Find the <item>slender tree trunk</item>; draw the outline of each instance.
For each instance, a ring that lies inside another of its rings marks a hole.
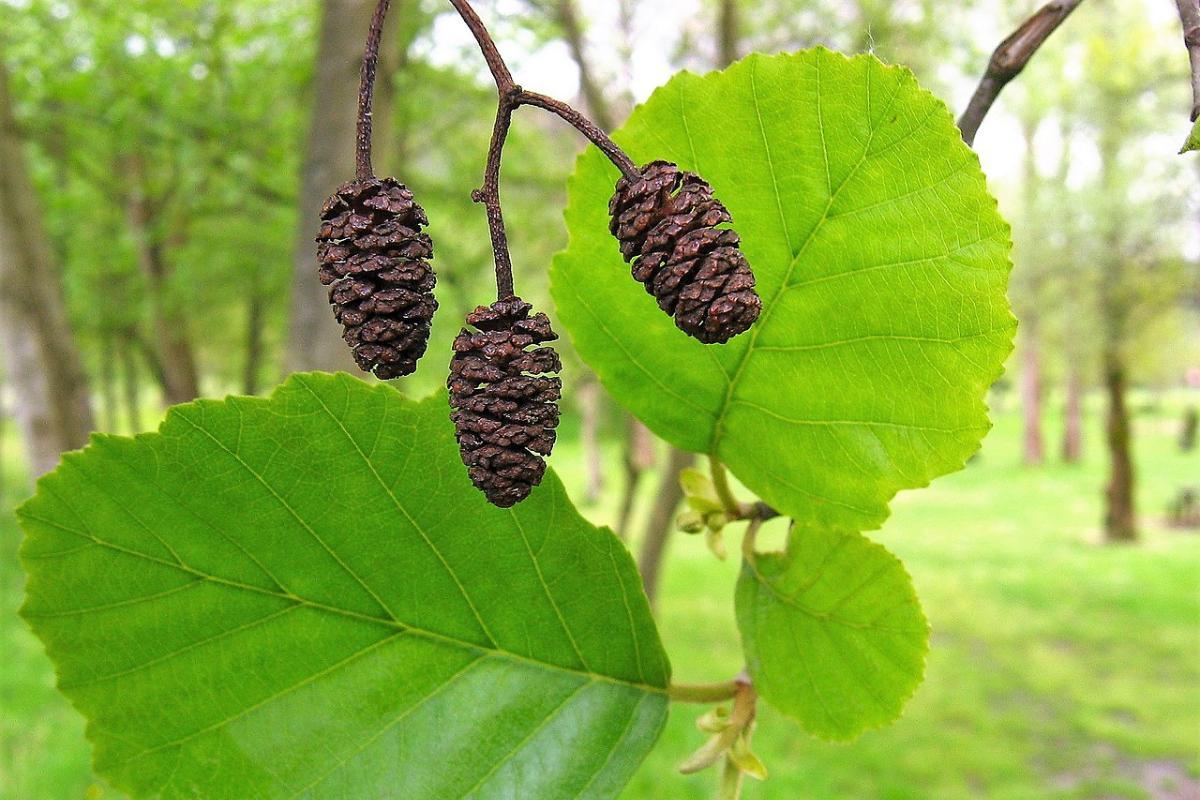
[[[618,516],[616,529],[621,538],[627,538],[631,528],[631,522],[637,498],[637,494],[644,472],[653,466],[655,461],[654,437],[648,429],[631,414],[626,413],[626,433],[623,445],[624,456],[625,482]]]
[[[324,0],[314,84],[313,110],[301,181],[299,222],[294,248],[290,330],[286,364],[287,371],[355,369],[349,348],[345,344],[328,304],[327,290],[318,282],[314,238],[321,204],[338,186],[355,175],[354,153],[357,97],[362,50],[374,4],[373,0]]]
[[[723,67],[730,65],[739,58],[740,26],[739,0],[721,0],[718,24],[719,31],[718,38],[719,49],[718,54],[719,64]]]
[[[162,369],[164,398],[169,405],[189,402],[200,395],[198,370],[186,320],[172,305],[169,294],[171,272],[161,232],[157,230],[156,208],[145,192],[141,165],[137,156],[128,160],[128,178],[131,189],[126,206],[127,218],[134,236],[138,262],[145,278],[154,334],[154,344]]]
[[[164,390],[164,402],[165,400],[165,389],[167,382],[165,371],[158,353],[145,340],[137,328],[130,328],[125,334],[125,341],[130,352],[136,351],[155,384]]]
[[[101,347],[99,370],[100,395],[102,399],[104,431],[114,432],[118,429],[117,414],[117,395],[115,369],[115,347],[114,338],[110,331],[105,331],[101,336]]]
[[[655,601],[660,580],[661,568],[670,534],[674,529],[676,512],[683,499],[683,491],[679,482],[679,473],[696,463],[696,455],[672,447],[663,473],[661,485],[647,520],[638,561],[645,591],[651,603]]]
[[[5,467],[5,457],[7,453],[8,425],[7,410],[3,401],[4,392],[0,389],[0,501],[7,497],[7,477]]]
[[[593,119],[603,130],[611,131],[616,123],[609,103],[586,54],[584,33],[576,0],[556,0],[554,10],[556,20],[563,31],[565,40],[580,73],[580,88]]]
[[[1113,346],[1104,355],[1104,383],[1108,401],[1108,411],[1106,423],[1106,438],[1110,459],[1109,479],[1106,488],[1105,535],[1108,542],[1132,542],[1138,539],[1134,496],[1135,474],[1131,450],[1131,433],[1129,413],[1126,401],[1126,374],[1122,356]]]
[[[138,346],[131,335],[122,336],[120,347],[123,397],[128,428],[131,433],[138,433],[143,429],[141,413],[141,380],[135,350]]]
[[[23,436],[32,473],[39,475],[54,467],[62,451],[83,446],[94,426],[87,378],[68,317],[59,264],[53,255],[12,115],[7,73],[0,57],[0,331],[7,359],[7,375],[16,402],[13,412]]]
[[[263,350],[263,329],[265,313],[265,301],[260,292],[253,291],[247,301],[247,309],[245,354],[243,368],[243,392],[247,395],[254,395],[258,393]]]
[[[1179,440],[1179,448],[1182,453],[1189,453],[1196,449],[1198,428],[1200,430],[1200,408],[1191,405],[1185,412],[1182,421]]]
[[[599,433],[601,423],[603,395],[599,382],[593,375],[575,388],[581,417],[581,441],[585,463],[586,482],[585,495],[585,504],[594,505],[600,501],[604,488],[604,465]]]
[[[1026,465],[1033,466],[1041,465],[1044,460],[1044,442],[1042,428],[1042,386],[1041,365],[1037,327],[1033,321],[1027,321],[1022,351],[1022,366],[1020,378],[1020,390],[1024,426],[1023,441],[1023,460]]]
[[[1064,424],[1062,446],[1062,460],[1069,464],[1077,464],[1082,460],[1083,440],[1083,380],[1078,370],[1072,367],[1068,371],[1064,409]]]

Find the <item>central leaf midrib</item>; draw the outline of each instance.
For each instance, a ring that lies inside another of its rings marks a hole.
[[[781,296],[790,289],[791,278],[803,255],[815,239],[829,217],[829,213],[840,193],[871,156],[870,149],[879,126],[872,120],[870,124],[870,132],[860,157],[834,189],[828,163],[828,152],[824,142],[824,124],[820,114],[819,60],[818,62],[818,82],[816,90],[816,100],[818,111],[818,127],[822,140],[822,149],[826,156],[826,172],[829,185],[829,195],[826,206],[798,251],[792,249],[790,233],[787,228],[786,217],[782,216],[783,203],[778,186],[778,177],[771,161],[765,129],[761,129],[761,113],[759,113],[760,128],[764,144],[767,148],[769,170],[776,202],[781,214],[781,225],[791,258],[788,268],[770,302],[765,304],[762,317],[750,332],[751,338],[741,356],[733,375],[727,378],[726,394],[716,418],[708,450],[710,456],[718,455],[732,401],[746,368],[754,353],[760,333],[766,326]],[[886,117],[900,93],[903,83],[899,80],[882,117]],[[758,96],[751,71],[753,94],[757,110]]]

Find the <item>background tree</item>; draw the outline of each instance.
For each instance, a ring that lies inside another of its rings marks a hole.
[[[82,446],[93,427],[88,382],[69,322],[62,288],[60,267],[45,230],[35,188],[29,176],[23,144],[18,137],[8,87],[9,77],[5,68],[3,42],[0,37],[0,293],[4,302],[0,310],[0,334],[3,338],[9,384],[14,388],[14,415],[23,434],[31,472],[37,476],[53,468],[62,452]]]

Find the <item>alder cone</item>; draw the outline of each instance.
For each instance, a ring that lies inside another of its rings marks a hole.
[[[508,508],[524,500],[541,480],[545,471],[544,457],[549,455],[554,445],[562,380],[549,374],[561,371],[560,359],[553,348],[539,345],[557,338],[545,313],[530,314],[532,306],[514,295],[487,306],[479,306],[465,319],[475,330],[463,329],[454,341],[448,384],[454,425],[462,459],[474,484],[498,507]]]
[[[655,161],[641,168],[637,179],[620,178],[610,205],[610,231],[619,240],[622,255],[632,266],[632,273],[656,299],[660,308],[673,317],[678,328],[704,343],[722,343],[748,329],[758,318],[763,303],[755,290],[755,278],[740,247],[740,237],[733,229],[717,227],[733,222],[730,214],[704,179],[665,161]]]
[[[319,279],[330,288],[329,299],[359,368],[385,380],[411,374],[427,347],[432,317],[438,306],[432,292],[436,279],[428,260],[433,257],[433,245],[428,235],[420,231],[428,222],[424,211],[414,199],[412,192],[395,178],[370,178],[348,181],[322,207],[318,247]]]

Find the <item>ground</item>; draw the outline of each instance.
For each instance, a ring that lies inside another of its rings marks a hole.
[[[1171,498],[1184,485],[1200,486],[1200,451],[1182,455],[1175,446],[1182,398],[1137,397],[1136,434],[1144,542],[1133,546],[1102,546],[1098,537],[1104,466],[1098,409],[1090,409],[1086,464],[1028,468],[1019,464],[1019,417],[1003,404],[982,454],[964,471],[897,498],[892,519],[872,536],[898,554],[910,570],[934,632],[926,680],[898,723],[846,745],[823,744],[768,708],[763,710],[755,742],[772,779],[747,787],[746,800],[895,800],[1144,798],[1148,800],[1200,800],[1200,533],[1171,530],[1162,522]],[[51,668],[38,643],[14,613],[20,601],[21,577],[14,558],[19,534],[6,514],[0,533],[0,799],[29,800],[117,797],[90,776],[82,720],[53,689]],[[728,678],[740,668],[731,597],[737,564],[716,562],[699,539],[678,535],[672,545],[658,614],[678,681],[704,682]],[[702,707],[676,706],[660,742],[623,796],[623,800],[709,800],[715,791],[715,775],[680,776],[673,768],[703,741],[693,724]],[[580,457],[568,438],[554,460],[571,489],[581,486]],[[601,523],[609,521],[617,488],[611,486],[603,502],[584,511]],[[24,492],[9,462],[5,474],[9,504]],[[1046,426],[1051,442],[1060,430],[1053,418]]]

